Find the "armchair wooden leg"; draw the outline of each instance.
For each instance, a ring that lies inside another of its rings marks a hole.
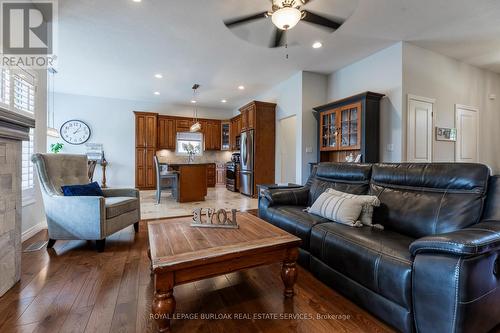
[[[105,238],[101,240],[96,240],[97,251],[100,253],[104,252],[105,244],[106,239]]]
[[[136,233],[139,231],[139,222],[135,222],[137,223],[134,223],[134,229]]]
[[[47,249],[49,249],[53,248],[54,245],[56,241],[55,239],[51,239],[49,238],[47,245]]]

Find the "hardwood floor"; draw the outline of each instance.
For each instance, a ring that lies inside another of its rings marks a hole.
[[[150,308],[152,296],[152,285],[147,254],[148,243],[145,222],[141,222],[139,233],[135,234],[132,227],[123,230],[107,239],[105,253],[96,253],[95,244],[82,241],[58,241],[52,249],[22,254],[22,280],[0,299],[0,332],[154,332]],[[318,281],[306,270],[299,268],[299,277],[295,286],[296,294],[292,300],[284,301],[282,282],[280,276],[280,265],[276,264],[225,275],[175,287],[177,303],[176,316],[172,322],[172,332],[393,332],[390,328]],[[45,232],[41,232],[23,244],[24,248],[35,241],[47,239]],[[212,316],[208,321],[201,318]]]

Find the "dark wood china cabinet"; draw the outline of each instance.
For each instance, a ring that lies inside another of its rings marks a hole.
[[[319,162],[346,162],[346,157],[351,156],[355,159],[360,153],[361,157],[360,162],[369,163],[374,163],[379,161],[379,132],[380,100],[385,95],[370,92],[365,93],[353,96],[321,106],[314,108],[318,120]]]

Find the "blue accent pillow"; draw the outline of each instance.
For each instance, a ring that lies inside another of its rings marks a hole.
[[[81,185],[76,185],[62,186],[61,188],[64,195],[65,196],[104,196],[104,194],[101,188],[97,182]]]

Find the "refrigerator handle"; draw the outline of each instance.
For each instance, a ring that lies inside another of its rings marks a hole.
[[[245,169],[247,166],[247,145],[246,143],[247,139],[245,134],[244,134],[240,137],[242,137],[241,146],[240,151],[241,149],[241,153],[243,160],[243,165],[242,165]]]

